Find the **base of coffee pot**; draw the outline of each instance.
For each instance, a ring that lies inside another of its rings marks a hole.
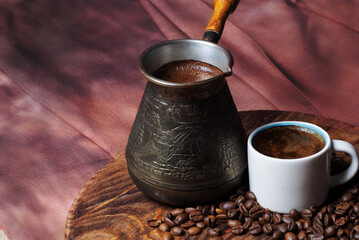
[[[177,206],[187,206],[204,204],[211,203],[218,201],[222,199],[235,192],[242,184],[246,175],[247,169],[243,169],[243,171],[235,177],[225,182],[209,185],[204,184],[182,185],[180,183],[177,185],[167,186],[152,182],[151,180],[142,178],[138,176],[132,171],[128,168],[131,178],[136,186],[148,196],[153,199],[161,202],[167,204]]]

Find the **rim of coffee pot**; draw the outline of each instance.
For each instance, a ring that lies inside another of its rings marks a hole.
[[[159,85],[171,87],[182,87],[200,85],[211,82],[226,76],[230,76],[232,73],[233,61],[233,57],[230,52],[220,45],[208,41],[189,39],[180,39],[176,40],[169,40],[154,45],[145,50],[140,57],[139,66],[141,72],[147,80]],[[157,78],[152,75],[157,69],[166,64],[175,61],[180,61],[182,60],[191,60],[203,62],[213,65],[222,71],[222,74],[210,78],[197,81],[182,83],[172,82]]]
[[[212,16],[207,26],[202,40],[185,39],[171,40],[165,41],[154,45],[147,49],[140,57],[139,67],[142,74],[150,81],[159,85],[171,87],[182,87],[200,85],[217,80],[221,79],[232,74],[233,58],[230,52],[217,44],[220,38],[224,28],[225,22],[229,14],[233,13],[239,2],[239,0],[213,0],[213,5],[214,7]],[[181,83],[172,82],[157,78],[152,75],[154,72],[165,64],[175,61],[180,61],[183,60],[193,60],[207,63],[216,67],[222,71],[222,74],[203,80]]]

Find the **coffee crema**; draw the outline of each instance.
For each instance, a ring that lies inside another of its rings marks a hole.
[[[253,138],[252,143],[254,148],[261,153],[268,156],[277,158],[286,159],[291,159],[307,157],[316,153],[323,149],[325,145],[325,141],[322,135],[308,128],[299,126],[290,125],[286,126],[277,126],[266,129],[256,134]]]
[[[182,60],[180,61],[174,61],[166,64],[161,67],[152,74],[154,77],[171,82],[180,83],[185,83],[199,81],[214,77],[219,75],[223,73],[221,70],[214,66],[204,62],[192,60]]]

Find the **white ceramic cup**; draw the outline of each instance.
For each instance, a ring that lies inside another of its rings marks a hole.
[[[294,121],[282,121],[264,125],[258,128],[251,133],[248,139],[248,163],[249,185],[251,191],[254,192],[260,205],[265,208],[282,213],[287,213],[293,208],[300,211],[313,205],[318,206],[326,200],[330,188],[344,183],[350,180],[356,173],[358,169],[358,158],[356,150],[350,143],[339,140],[332,140],[326,131],[319,127],[310,123]],[[264,155],[256,150],[253,146],[252,141],[254,136],[264,130],[276,126],[282,126],[284,125],[295,125],[311,129],[323,136],[325,140],[325,147],[320,151],[307,157],[292,159],[280,159]],[[351,156],[352,160],[349,168],[335,176],[330,176],[330,156],[333,151],[338,151],[347,153]]]

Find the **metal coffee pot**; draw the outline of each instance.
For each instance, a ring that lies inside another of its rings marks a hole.
[[[140,58],[140,71],[148,81],[131,131],[125,153],[128,166],[128,170],[133,181],[142,191],[152,198],[168,204],[177,205],[201,204],[212,201],[217,201],[231,193],[240,185],[247,167],[246,150],[246,136],[225,78],[232,73],[233,58],[227,50],[213,42],[218,42],[227,15],[236,7],[238,1],[223,1],[216,1],[213,15],[203,38],[211,41],[185,39],[167,41],[155,45],[146,50]],[[150,75],[166,63],[189,59],[208,63],[220,69],[224,74],[196,82],[176,83],[162,80]],[[219,29],[211,30],[211,22],[216,22]]]

